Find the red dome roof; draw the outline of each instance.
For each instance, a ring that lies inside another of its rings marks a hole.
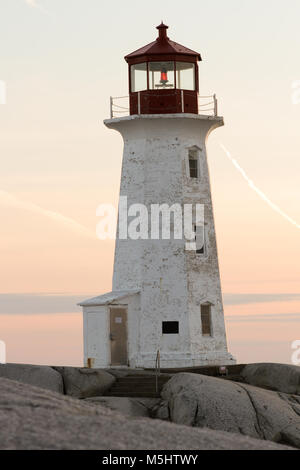
[[[168,38],[167,33],[168,26],[167,26],[162,23],[156,28],[159,30],[159,35],[157,39],[149,44],[125,56],[125,60],[129,62],[133,59],[144,56],[163,55],[174,55],[189,56],[195,60],[202,61],[201,56],[199,53],[192,50],[173,41]]]

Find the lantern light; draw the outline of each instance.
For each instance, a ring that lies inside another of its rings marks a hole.
[[[169,80],[168,81],[167,71],[164,67],[161,72],[161,78],[160,82],[162,85],[166,85],[167,84]]]

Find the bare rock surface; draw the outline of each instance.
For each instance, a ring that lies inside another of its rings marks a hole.
[[[287,447],[265,441],[260,441],[247,437],[214,430],[193,428],[146,418],[130,418],[110,409],[22,383],[0,378],[0,449],[58,449],[76,449],[81,450],[88,449],[110,449],[121,450],[132,449],[201,450],[227,449],[272,450],[286,449]]]
[[[151,413],[151,409],[161,400],[159,399],[151,398],[119,397],[115,397],[109,396],[105,397],[93,397],[85,399],[85,401],[95,404],[101,405],[115,411],[117,411],[127,416],[138,417],[149,417]]]
[[[271,363],[260,363],[256,364],[249,364],[245,366],[241,373],[241,376],[246,383],[259,387],[261,387],[290,394],[295,394],[300,395],[300,367],[292,365]]]
[[[200,428],[205,427],[216,430],[220,430],[275,442],[282,442],[299,448],[300,432],[300,401],[298,395],[287,395],[259,388],[246,384],[237,383],[213,377],[187,373],[182,373],[174,376],[164,387],[162,393],[162,402],[156,408],[156,417],[163,419],[168,419],[172,422]]]
[[[126,377],[131,375],[138,376],[138,375],[145,376],[154,377],[156,376],[156,372],[151,370],[139,369],[129,369],[131,368],[125,369],[119,369],[113,368],[115,369],[103,369],[107,372],[108,372],[117,378],[121,378]],[[172,377],[172,375],[174,374],[161,372],[160,375],[166,377]]]
[[[84,398],[103,395],[112,386],[116,379],[112,374],[100,369],[95,369],[71,367],[54,367],[55,370],[60,373],[63,379],[65,394],[77,398]]]
[[[23,364],[12,364],[0,364],[0,378],[2,377],[32,385],[42,388],[54,391],[60,393],[64,393],[63,380],[59,372],[48,366],[44,366]]]

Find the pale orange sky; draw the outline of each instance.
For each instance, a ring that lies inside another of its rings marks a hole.
[[[104,127],[102,121],[109,116],[109,96],[127,95],[127,70],[123,55],[153,40],[156,26],[162,18],[170,25],[169,37],[202,53],[203,59],[200,69],[200,88],[203,95],[217,93],[220,112],[226,123],[209,137],[208,152],[223,291],[231,294],[256,293],[299,293],[299,230],[273,210],[250,188],[219,146],[222,142],[258,187],[291,218],[300,223],[299,175],[300,171],[300,104],[292,104],[292,84],[300,78],[299,46],[300,42],[298,22],[300,7],[298,0],[242,2],[237,0],[217,1],[208,6],[192,0],[193,13],[182,19],[182,2],[153,0],[151,13],[139,2],[106,4],[93,0],[85,2],[64,0],[39,0],[49,14],[27,6],[25,1],[11,0],[1,3],[0,26],[3,37],[0,46],[0,80],[5,80],[7,87],[7,105],[0,105],[0,213],[2,222],[0,240],[0,293],[60,293],[92,295],[111,290],[113,242],[95,240],[61,223],[24,208],[24,203],[31,203],[74,220],[93,233],[97,225],[96,208],[101,203],[117,204],[123,143],[120,136]],[[0,316],[0,339],[6,338],[14,361],[30,360],[79,361],[81,356],[81,321],[78,314],[6,316],[4,311]],[[300,300],[289,301],[225,305],[226,316],[253,315],[256,320],[250,323],[228,320],[227,327],[232,351],[242,358],[273,356],[260,345],[253,351],[251,341],[282,342],[282,360],[287,357],[290,341],[300,338]],[[269,320],[263,330],[255,315],[299,313],[299,317],[287,323]],[[40,351],[41,337],[62,345],[67,331],[69,350],[51,357],[49,346]],[[23,203],[18,207],[9,205],[1,191],[11,194]],[[22,349],[20,334],[25,331],[26,355]]]

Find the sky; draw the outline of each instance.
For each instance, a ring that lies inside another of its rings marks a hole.
[[[300,338],[299,252],[300,196],[299,189],[300,157],[300,63],[299,0],[217,0],[213,2],[154,0],[150,4],[134,0],[109,2],[98,0],[0,0],[0,83],[6,84],[6,104],[0,104],[0,214],[2,223],[0,237],[0,339],[6,341],[8,361],[78,365],[82,364],[82,320],[76,301],[111,290],[114,241],[99,241],[95,235],[97,206],[105,202],[117,206],[122,158],[122,138],[102,125],[109,116],[109,97],[128,95],[127,70],[124,55],[156,39],[156,27],[162,20],[169,25],[168,35],[172,39],[201,53],[203,60],[200,67],[200,95],[218,94],[219,114],[224,115],[225,126],[213,132],[208,141],[208,153],[229,349],[240,362],[291,362],[291,342]]]

